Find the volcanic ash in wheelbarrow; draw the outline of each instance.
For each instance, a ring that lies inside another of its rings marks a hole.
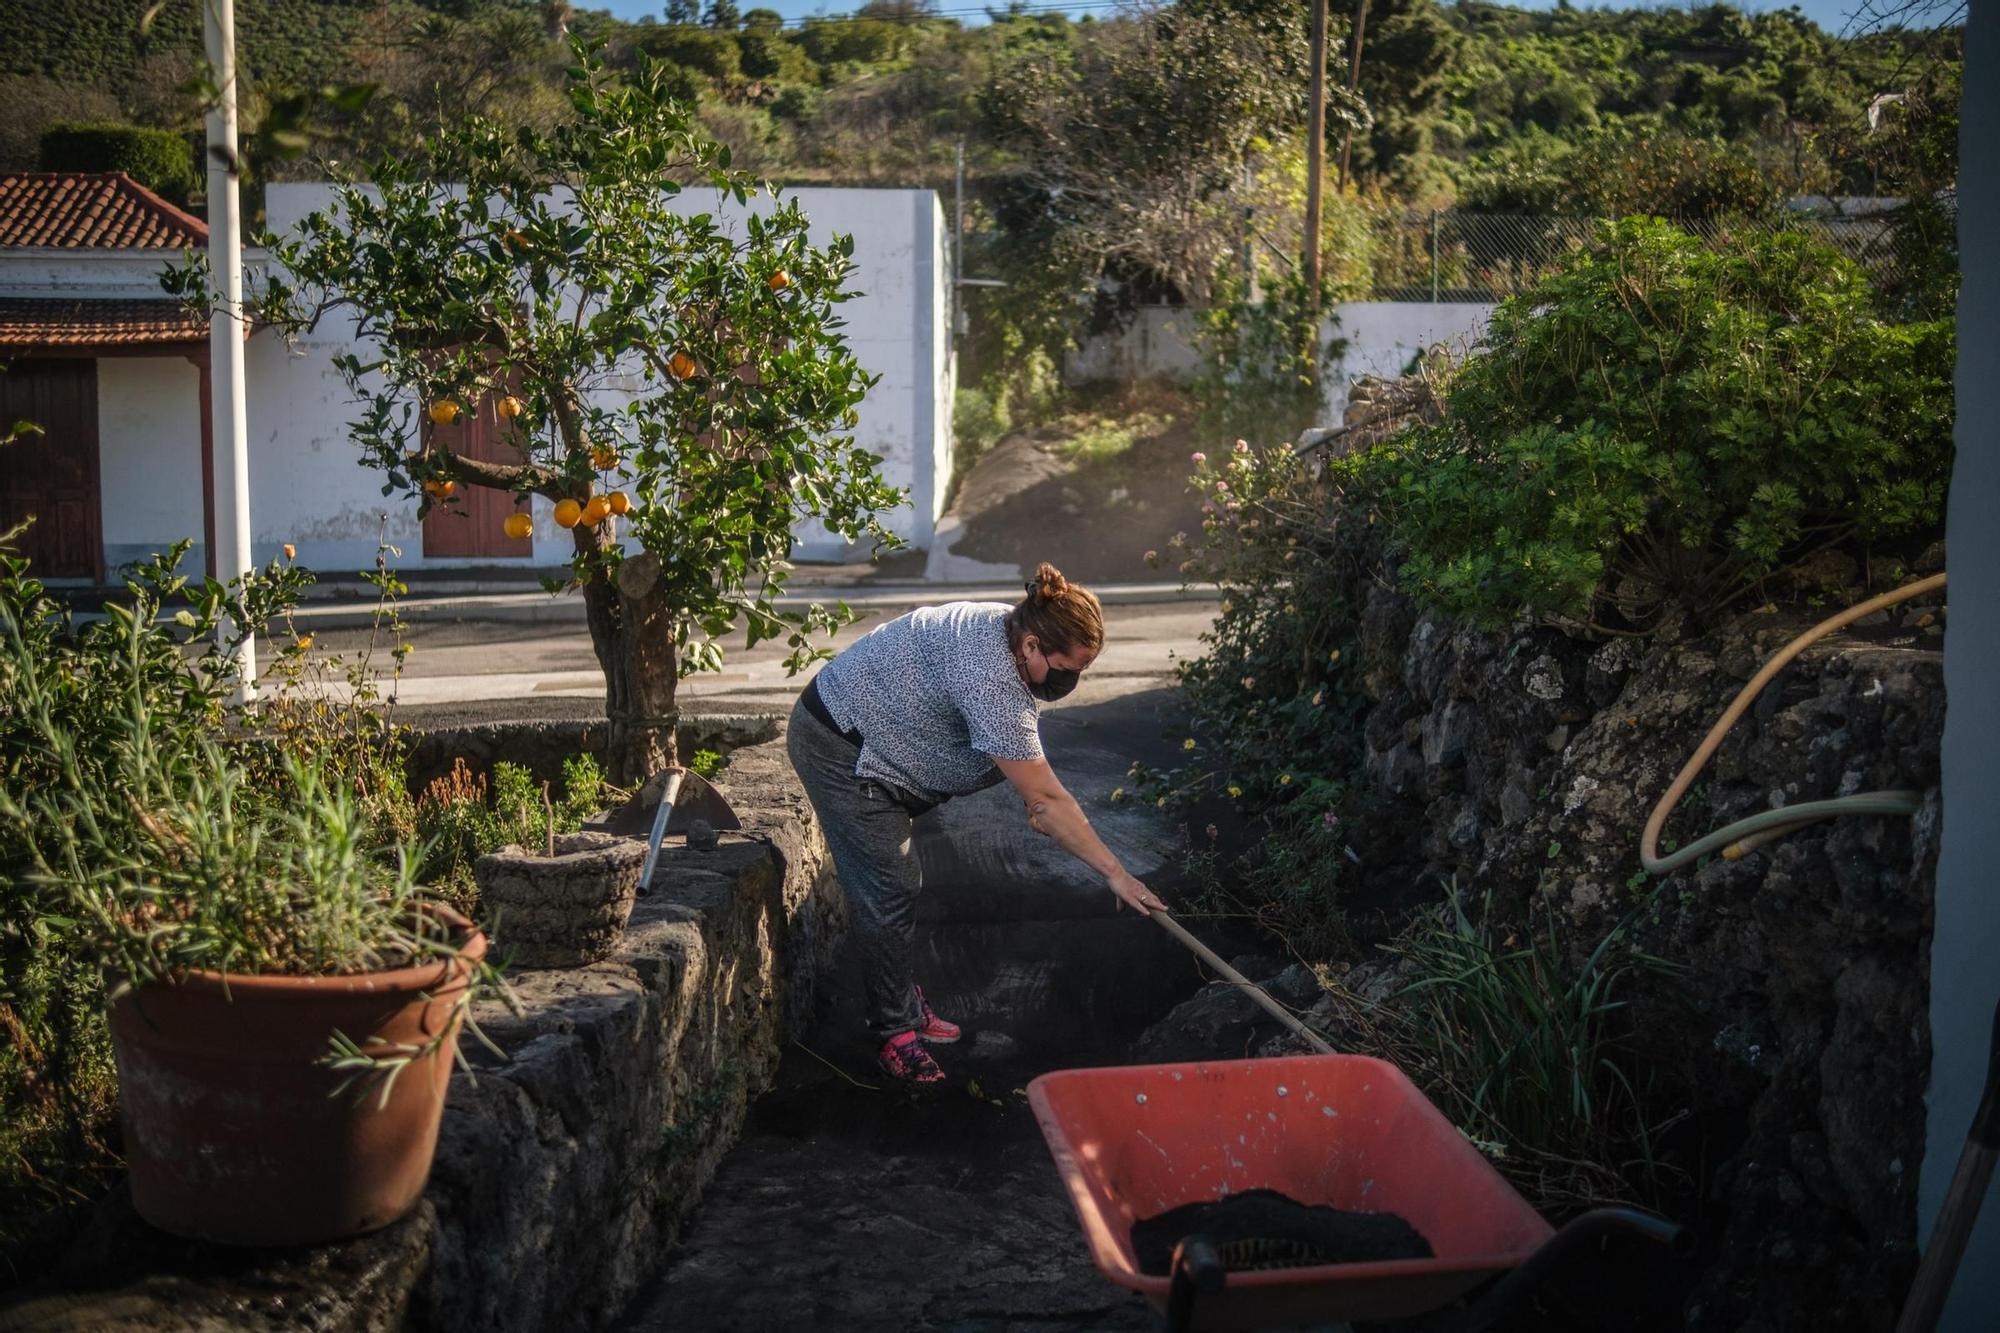
[[[1390,1212],[1353,1212],[1322,1205],[1304,1205],[1273,1189],[1253,1189],[1221,1199],[1184,1205],[1132,1225],[1133,1251],[1140,1270],[1149,1275],[1169,1275],[1175,1246],[1187,1236],[1202,1235],[1217,1247],[1227,1269],[1238,1270],[1433,1258],[1430,1242],[1401,1216]]]

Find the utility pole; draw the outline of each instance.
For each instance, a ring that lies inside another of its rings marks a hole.
[[[237,67],[235,58],[233,0],[204,0],[206,52],[218,93],[206,117],[207,195],[210,267],[221,289],[210,319],[212,417],[223,452],[230,489],[226,502],[215,503],[215,575],[225,582],[249,573],[252,567],[248,457],[240,201]],[[236,700],[247,703],[256,697],[256,644],[247,634],[235,654]],[[234,631],[234,620],[225,620],[218,632],[225,644]]]
[[[1325,137],[1327,28],[1327,0],[1311,0],[1311,81],[1308,135],[1308,173],[1303,258],[1303,266],[1310,308],[1317,312],[1321,278],[1320,234],[1322,222]]]
[[[1348,86],[1350,93],[1358,92],[1358,81],[1369,0],[1359,0],[1359,4],[1353,40]],[[1353,132],[1351,124],[1344,131],[1340,171],[1339,189],[1344,193],[1348,183]]]

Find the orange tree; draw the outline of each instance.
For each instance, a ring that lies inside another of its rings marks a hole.
[[[352,318],[365,353],[340,356],[338,366],[361,405],[350,430],[366,464],[384,472],[383,494],[408,494],[424,513],[466,484],[546,497],[574,540],[571,567],[605,679],[613,780],[633,782],[675,761],[676,686],[680,677],[721,664],[720,635],[746,621],[749,644],[785,637],[793,669],[828,653],[812,642],[849,618],[845,606],[779,610],[794,522],[812,516],[843,537],[890,543],[876,516],[901,500],[850,434],[870,379],[841,334],[852,237],[815,246],[796,200],[752,208],[733,236],[705,198],[748,204],[754,191],[649,65],[617,84],[581,44],[569,76],[570,119],[547,134],[468,117],[403,157],[384,157],[285,237],[264,237],[275,263],[253,302],[256,316],[293,336],[331,315]],[[454,451],[435,428],[490,399],[520,461],[484,461]],[[202,300],[206,281],[198,265],[170,277],[169,285]]]

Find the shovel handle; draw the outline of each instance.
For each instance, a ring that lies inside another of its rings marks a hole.
[[[1155,909],[1149,915],[1202,961],[1228,982],[1242,989],[1258,1004],[1321,1054],[1336,1054],[1334,1048],[1256,984],[1246,978],[1171,917],[1165,910]]]
[[[682,773],[678,770],[668,773],[662,788],[661,797],[649,835],[647,855],[643,864],[638,890],[641,895],[649,892],[664,836],[682,783]]]

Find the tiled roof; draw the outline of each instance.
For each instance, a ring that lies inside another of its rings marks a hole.
[[[0,172],[0,248],[127,249],[174,250],[205,247],[208,231],[201,220],[167,202],[123,173]]]
[[[0,350],[59,348],[123,347],[200,342],[208,337],[208,323],[191,315],[180,302],[169,300],[29,299],[0,299]]]

